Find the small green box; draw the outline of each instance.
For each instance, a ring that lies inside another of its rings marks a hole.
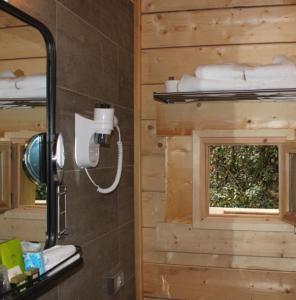
[[[16,239],[12,239],[14,240],[9,240],[4,242],[0,244],[0,264],[2,264],[8,269],[10,269],[14,267],[19,266],[23,273],[24,271],[24,267],[23,254],[21,245],[20,240]]]

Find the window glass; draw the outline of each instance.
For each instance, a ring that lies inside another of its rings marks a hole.
[[[209,169],[208,175],[209,177],[209,206],[213,208],[229,208],[256,209],[275,210],[279,210],[279,153],[278,146],[274,145],[233,145],[208,145]],[[209,212],[215,213],[214,209]],[[245,210],[246,213],[253,212]],[[219,214],[219,209],[215,211]],[[294,161],[296,165],[296,159]]]

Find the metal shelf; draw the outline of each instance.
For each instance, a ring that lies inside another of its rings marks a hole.
[[[42,107],[47,105],[47,99],[43,98],[0,98],[0,109],[16,108],[29,107]]]
[[[82,255],[80,247],[76,246],[76,252],[72,255],[48,271],[37,278],[28,282],[21,286],[16,289],[10,289],[4,293],[0,293],[0,300],[16,300],[25,299],[27,300],[32,299],[36,299],[40,294],[48,289],[54,282],[67,275],[70,271],[79,266],[82,262]],[[24,290],[20,293],[19,290]]]
[[[159,93],[153,92],[154,100],[165,103],[169,104],[178,103],[186,103],[204,101],[248,101],[252,100],[257,101],[287,101],[296,100],[296,88],[294,89],[279,89],[257,90],[230,90],[220,91],[198,92],[187,92],[165,93]]]

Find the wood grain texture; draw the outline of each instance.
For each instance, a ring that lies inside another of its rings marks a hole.
[[[172,137],[167,139],[166,160],[166,212],[165,221],[171,223],[179,223],[192,224],[192,149],[192,138],[184,136],[182,137]]]
[[[272,43],[279,42],[296,42],[296,37],[295,33],[292,29],[296,24],[296,11],[295,7],[273,7],[234,9],[199,11],[186,11],[174,13],[168,13],[148,14],[142,16],[142,48],[175,47],[228,44]]]
[[[31,58],[29,59],[24,59],[6,60],[0,61],[0,72],[4,72],[5,71],[10,70],[19,74],[25,75],[44,74],[46,73],[46,58]]]
[[[46,130],[46,109],[39,107],[40,108],[28,109],[24,110],[16,109],[4,110],[0,110],[0,131],[3,132],[9,131],[10,132],[17,132],[23,130],[29,131],[42,132]]]
[[[218,129],[216,130],[231,129],[283,129],[296,128],[295,113],[296,107],[296,103],[292,101],[287,101],[284,105],[280,102],[235,102],[213,102],[193,103],[168,105],[164,104],[157,104],[157,134],[164,136],[191,135],[193,130]]]
[[[208,254],[191,253],[169,252],[162,252],[154,250],[153,252],[151,248],[145,257],[145,262],[154,263],[164,263],[170,265],[183,265],[190,266],[213,267],[225,268],[244,269],[262,270],[285,271],[294,272],[296,267],[296,260],[293,258],[279,258],[267,257],[245,256],[226,255]]]
[[[153,99],[152,94],[153,96],[153,92],[163,92],[164,88],[163,84],[159,85],[150,85],[152,86],[146,85],[142,86],[141,91],[141,118],[147,120],[156,119],[156,103]]]
[[[142,155],[164,155],[165,149],[165,138],[157,136],[156,135],[156,124],[155,120],[143,120],[141,123],[142,130],[141,131],[141,151]]]
[[[22,26],[26,25],[25,23],[11,15],[3,11],[0,11],[0,29],[12,27],[18,26]]]
[[[169,76],[173,76],[177,79],[180,79],[183,74],[194,74],[196,67],[200,64],[211,64],[232,63],[236,63],[254,65],[268,64],[272,63],[272,58],[276,55],[283,54],[292,59],[296,62],[296,43],[294,44],[274,44],[252,45],[224,46],[226,45],[216,46],[204,47],[156,49],[142,50],[142,61],[143,65],[142,72],[142,84],[163,84],[165,80],[167,80]],[[148,93],[148,88],[142,89],[144,94]],[[153,91],[152,87],[150,85],[149,89]]]
[[[171,11],[194,10],[203,9],[224,8],[241,7],[260,6],[285,5],[296,4],[295,0],[242,0],[189,0],[142,0],[142,13],[161,12]]]
[[[141,160],[142,168],[142,177],[141,175],[142,181],[142,191],[163,192],[165,189],[165,159],[164,155],[151,155],[147,156],[142,156]]]
[[[143,228],[143,261],[146,262],[165,263],[166,261],[166,253],[164,252],[157,251],[156,247],[157,243],[157,234],[155,228]]]
[[[21,27],[4,29],[0,30],[0,40],[6,42],[1,45],[0,52],[0,60],[9,59],[23,58],[42,57],[46,57],[46,52],[45,43],[43,38],[39,31],[34,28],[29,26]]]
[[[142,226],[145,227],[155,227],[158,223],[163,222],[164,222],[165,218],[165,193],[157,192],[143,192],[142,195]]]
[[[164,297],[170,299],[182,299],[191,300],[195,299],[216,300],[251,300],[291,300],[296,298],[295,292],[296,274],[287,272],[281,272],[263,271],[210,268],[181,266],[172,266],[152,264],[144,264],[143,268],[144,272],[144,295],[147,297]]]
[[[159,223],[156,228],[157,251],[178,252],[199,253],[210,254],[238,255],[251,256],[296,258],[296,237],[293,232],[267,232],[240,230],[241,231],[231,230],[218,230],[196,229],[190,225],[180,224]]]

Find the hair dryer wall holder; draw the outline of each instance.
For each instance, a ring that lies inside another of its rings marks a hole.
[[[120,131],[117,118],[114,115],[114,108],[104,108],[95,106],[94,115],[94,120],[89,119],[75,113],[75,160],[78,167],[84,169],[87,175],[93,184],[97,189],[98,192],[106,194],[111,192],[118,186],[122,172],[123,150]],[[113,184],[107,188],[102,188],[94,182],[86,168],[93,168],[98,165],[100,157],[100,144],[105,144],[109,142],[109,138],[114,127],[118,130],[118,157],[117,172]]]

